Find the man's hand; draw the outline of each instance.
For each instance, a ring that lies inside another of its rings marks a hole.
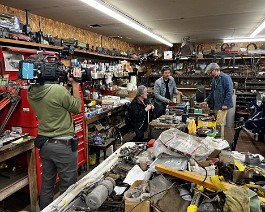
[[[177,94],[180,94],[182,97],[183,93],[180,91],[178,91]]]
[[[208,107],[208,103],[207,102],[203,102],[198,105]]]
[[[152,105],[150,104],[148,104],[145,109],[146,112],[151,110],[152,109]]]
[[[169,104],[173,103],[173,101],[169,99],[168,100],[167,98],[166,103]]]
[[[82,76],[81,69],[80,68],[76,68],[76,66],[73,70],[73,79],[70,75],[70,74],[69,72],[67,76],[69,81],[72,85],[74,84],[78,84],[80,83],[76,82],[74,78],[81,78]]]
[[[228,107],[224,105],[222,106],[222,110],[228,110]]]
[[[68,72],[68,79],[69,81],[72,85],[73,93],[73,97],[81,99],[80,93],[79,90],[79,82],[77,82],[76,83],[75,78],[81,78],[82,74],[80,68],[74,68],[73,72],[73,76],[72,78]]]

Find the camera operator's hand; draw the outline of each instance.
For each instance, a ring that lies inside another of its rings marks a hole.
[[[79,68],[74,68],[73,70],[72,77],[69,72],[67,76],[69,81],[72,85],[74,84],[78,84],[80,83],[76,81],[75,78],[78,79],[79,77],[79,80],[82,76],[81,69]]]
[[[79,90],[79,82],[77,82],[76,83],[75,78],[79,79],[78,78],[80,79],[82,75],[81,70],[78,68],[74,68],[72,75],[72,78],[69,72],[68,75],[68,79],[69,81],[72,85],[73,92],[73,96],[77,98],[81,98]]]

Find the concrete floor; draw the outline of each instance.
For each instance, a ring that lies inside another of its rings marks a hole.
[[[0,212],[4,211],[1,211],[1,207],[6,209],[11,212],[24,211],[30,211],[30,203],[29,194],[24,192],[16,192],[16,193],[5,199],[4,201],[0,202]],[[248,152],[253,153],[260,154],[265,157],[265,142],[256,141],[252,138],[244,131],[242,130],[239,136],[238,142],[237,145],[236,150],[240,152]],[[225,131],[225,138],[227,141],[231,142],[233,141],[234,133],[234,129],[232,128],[226,128]],[[130,141],[133,137],[133,133],[129,133],[124,136],[124,141]],[[83,172],[79,177],[80,180],[82,177],[88,173],[89,172]],[[91,170],[94,167],[90,167]]]

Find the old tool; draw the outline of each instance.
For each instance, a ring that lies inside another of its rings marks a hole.
[[[191,202],[187,209],[187,212],[193,212],[197,211],[197,207],[198,208],[201,197],[201,192],[205,191],[204,190],[203,186],[200,186],[196,189],[195,189],[193,197]]]
[[[15,85],[17,86],[11,87],[6,91],[6,95],[2,101],[0,101],[0,110],[1,110],[11,102],[11,105],[7,114],[3,121],[3,122],[0,126],[0,133],[2,132],[5,126],[15,109],[21,99],[20,95],[19,97],[20,85]]]

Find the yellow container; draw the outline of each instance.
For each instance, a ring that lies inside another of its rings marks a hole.
[[[96,163],[96,154],[92,154],[94,155],[89,155],[88,159],[89,163],[89,165],[95,165]]]
[[[198,127],[199,128],[203,128],[214,127],[215,130],[216,128],[216,121],[209,120],[207,121],[198,120],[197,128]]]

